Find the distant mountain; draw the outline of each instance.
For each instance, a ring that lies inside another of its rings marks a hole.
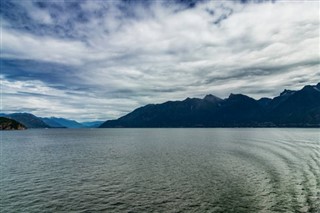
[[[92,121],[90,122],[82,122],[81,124],[87,128],[95,128],[99,127],[103,122],[104,124],[104,121]]]
[[[27,128],[22,124],[12,119],[11,119],[4,117],[0,117],[0,130],[22,130]]]
[[[12,119],[22,124],[28,128],[50,128],[50,126],[48,125],[39,118],[32,114],[28,113],[14,113],[12,114],[1,114],[2,117],[4,117]]]
[[[206,95],[203,99],[195,98],[188,98],[182,101],[170,101],[160,104],[150,104],[136,109],[130,113],[116,120],[108,120],[99,127],[103,128],[126,127],[274,127],[320,127],[320,82],[317,85],[307,86],[298,91],[287,90],[283,91],[280,95],[272,99],[268,98],[264,98],[257,100],[241,94],[231,94],[227,99],[221,99],[212,95]]]
[[[69,120],[69,119],[53,117],[47,117],[45,118],[41,118],[46,124],[54,128],[84,128],[85,126],[78,122],[74,120]]]
[[[52,128],[67,128],[54,120],[55,119],[48,118],[44,117],[46,118],[41,118],[42,122],[43,121]]]
[[[23,125],[28,128],[96,128],[100,126],[104,121],[98,121],[86,122],[80,123],[74,120],[67,119],[63,118],[51,117],[38,117],[32,114],[28,113],[18,113],[8,114],[0,113],[0,116],[15,120]]]

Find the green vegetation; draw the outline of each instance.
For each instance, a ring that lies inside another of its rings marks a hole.
[[[22,124],[12,119],[7,118],[3,117],[0,117],[0,130],[22,130],[27,128]]]

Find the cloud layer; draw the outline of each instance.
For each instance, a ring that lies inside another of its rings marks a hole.
[[[297,89],[306,84],[318,83],[320,78],[319,55],[319,1],[242,2],[236,1],[149,1],[54,1],[49,3],[30,1],[5,1],[1,10],[2,28],[1,48],[2,110],[7,112],[20,111],[28,111],[40,116],[62,116],[79,120],[106,119],[116,118],[141,105],[191,97],[200,97],[210,93],[226,98],[230,92],[247,94],[256,98],[276,96],[284,88]]]

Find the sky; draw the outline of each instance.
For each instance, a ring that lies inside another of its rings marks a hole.
[[[114,119],[126,114],[136,108],[151,103],[160,103],[170,100],[182,100],[188,97],[202,98],[207,94],[212,94],[226,99],[230,93],[242,93],[257,99],[276,96],[285,89],[300,89],[305,85],[318,83],[320,79],[320,45],[319,10],[320,4],[318,0],[294,1],[255,1],[159,0],[112,0],[108,1],[90,0],[16,1],[2,0],[0,12],[1,24],[1,75],[1,111],[6,113],[19,112],[28,112],[42,117],[58,116],[81,121]]]

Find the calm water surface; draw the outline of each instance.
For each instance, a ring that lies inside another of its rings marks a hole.
[[[78,130],[56,129],[46,130],[1,131],[1,212],[203,212],[320,212],[320,129],[84,129]]]

